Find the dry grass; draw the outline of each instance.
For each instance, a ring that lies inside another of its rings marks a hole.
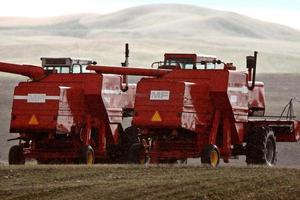
[[[298,199],[300,192],[299,180],[300,178],[300,170],[294,169],[242,168],[223,168],[213,169],[197,166],[173,166],[169,165],[144,167],[146,166],[108,165],[102,165],[89,167],[85,166],[30,166],[14,167],[0,166],[0,199],[6,200],[21,199],[33,199],[46,200],[59,199],[64,200],[83,199],[87,200],[92,199],[220,199],[224,200],[229,199]]]

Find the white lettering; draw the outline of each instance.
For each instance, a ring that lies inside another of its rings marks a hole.
[[[151,90],[150,95],[150,100],[169,100],[170,96],[170,91],[156,90]]]

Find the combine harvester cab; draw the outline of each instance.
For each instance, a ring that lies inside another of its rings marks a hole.
[[[89,65],[97,64],[91,60],[85,60],[66,58],[41,58],[43,68],[34,66],[17,65],[5,63],[0,63],[0,71],[23,75],[29,77],[31,81],[19,83],[14,92],[10,129],[10,133],[18,133],[19,137],[10,140],[19,140],[19,144],[12,147],[9,153],[9,164],[24,164],[26,158],[32,158],[37,160],[40,164],[57,163],[80,163],[91,164],[97,162],[122,163],[127,161],[127,153],[132,140],[128,139],[127,133],[123,130],[121,125],[123,118],[131,116],[133,112],[135,89],[135,85],[126,83],[126,78],[120,75],[100,75],[85,69]]]
[[[115,73],[125,74],[129,73],[146,76],[152,76],[152,78],[143,78],[138,82],[132,126],[138,128],[140,136],[139,143],[132,145],[128,155],[131,162],[144,162],[148,159],[152,163],[165,163],[184,162],[189,158],[201,157],[202,163],[217,167],[221,158],[227,163],[232,156],[245,155],[247,164],[265,164],[271,166],[276,163],[276,142],[295,142],[300,140],[299,122],[291,116],[286,120],[281,117],[275,118],[264,116],[265,110],[264,83],[255,81],[257,52],[252,56],[247,56],[247,65],[248,71],[237,71],[232,63],[224,63],[212,56],[198,56],[194,54],[165,54],[165,61],[152,64],[158,65],[158,69],[116,69]],[[95,71],[105,73],[106,70],[95,67]],[[217,64],[223,64],[223,69],[216,69]]]

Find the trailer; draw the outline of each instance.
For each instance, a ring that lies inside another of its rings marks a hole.
[[[26,76],[30,78],[27,82],[20,82],[14,91],[10,128],[10,133],[19,135],[9,140],[10,141],[15,140],[19,141],[18,145],[12,146],[9,152],[8,164],[24,164],[26,159],[36,159],[38,163],[42,164],[57,163],[78,163],[91,164],[100,162],[117,163],[122,163],[127,162],[127,152],[131,145],[137,141],[132,138],[130,129],[123,130],[122,125],[122,120],[126,117],[132,116],[134,104],[134,98],[136,87],[134,84],[128,84],[126,76],[116,75],[102,75],[86,69],[90,65],[94,65],[97,63],[91,59],[57,58],[41,57],[42,67],[29,65],[20,65],[0,62],[0,71]],[[127,44],[126,49],[126,59],[122,66],[128,66],[129,49]]]
[[[264,83],[256,81],[256,68],[257,52],[252,56],[246,56],[248,71],[238,71],[232,63],[225,63],[213,56],[199,56],[195,54],[165,54],[164,61],[156,62],[151,66],[157,66],[157,69],[126,68],[114,68],[102,66],[91,66],[87,68],[101,74],[110,73],[140,75],[151,77],[141,79],[137,85],[132,126],[138,131],[139,142],[131,146],[128,157],[130,162],[137,163],[163,163],[186,162],[187,158],[201,158],[201,162],[216,168],[222,158],[226,164],[232,156],[245,155],[247,164],[261,164],[272,166],[276,164],[277,157],[276,142],[296,142],[300,140],[300,124],[290,112],[285,118],[281,116],[271,118],[265,115],[265,96]]]

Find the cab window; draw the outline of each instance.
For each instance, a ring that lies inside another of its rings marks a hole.
[[[190,63],[183,63],[183,69],[194,69],[194,64]]]
[[[182,59],[178,58],[179,59],[170,60],[166,60],[166,64],[169,65],[174,66],[178,66],[182,69],[195,69],[195,63],[190,59],[184,59],[186,58]]]
[[[196,68],[199,69],[215,69],[216,68],[216,64],[210,63],[201,64],[203,63],[197,63],[197,64]]]
[[[73,73],[82,73],[82,66],[79,64],[74,64],[72,70]]]
[[[70,73],[70,68],[68,67],[55,67],[47,66],[49,67],[45,67],[45,69],[51,71],[55,71],[57,73]]]
[[[70,73],[70,68],[68,67],[60,67],[60,73]]]
[[[92,71],[88,70],[87,69],[88,65],[84,64],[83,66],[82,64],[82,73],[90,73]]]

